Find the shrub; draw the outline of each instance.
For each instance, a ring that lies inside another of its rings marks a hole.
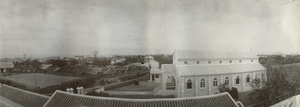
[[[134,85],[139,85],[139,82],[138,81],[134,81]]]
[[[2,84],[11,85],[12,82],[10,80],[6,80],[0,79],[0,83]]]
[[[86,94],[86,95],[99,96],[105,97],[109,97],[109,94],[104,92],[96,93],[98,92],[92,91]]]

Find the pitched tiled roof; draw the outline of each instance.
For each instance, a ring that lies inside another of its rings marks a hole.
[[[175,53],[178,57],[178,59],[229,59],[227,58],[234,59],[239,59],[244,58],[242,59],[249,58],[259,58],[258,56],[250,52],[233,51],[194,51],[182,50],[179,50],[175,51]]]
[[[175,72],[176,71],[175,66],[174,64],[162,64],[162,68],[164,72]]]
[[[13,68],[14,66],[15,65],[11,62],[0,62],[0,68]]]
[[[0,96],[0,107],[25,107],[12,101],[4,97]]]
[[[160,69],[150,69],[150,73],[153,74],[161,74],[162,72],[162,70]]]
[[[179,70],[179,74],[183,76],[196,75],[206,75],[223,74],[238,73],[245,72],[256,71],[267,70],[262,65],[258,63],[253,63],[255,64],[233,64],[215,65],[179,65],[178,70]]]
[[[12,101],[16,103],[25,107],[39,107],[43,106],[50,97],[46,96],[31,92],[24,90],[9,86],[4,84],[0,86],[0,96]]]
[[[129,99],[119,98],[99,97],[91,96],[75,94],[65,92],[61,91],[56,91],[47,102],[44,106],[45,107],[238,107],[238,106],[228,93],[222,93],[213,95],[183,98],[179,98],[159,99]]]
[[[244,107],[244,105],[239,101],[236,102],[239,107]]]
[[[124,66],[117,66],[113,68],[116,70],[128,70],[128,67]]]

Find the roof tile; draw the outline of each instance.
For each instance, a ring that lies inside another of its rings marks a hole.
[[[75,94],[65,92],[61,91],[56,91],[49,100],[45,103],[44,107],[76,107],[80,106],[99,107],[170,107],[188,107],[195,106],[208,107],[206,106],[213,107],[221,106],[224,107],[238,107],[238,106],[228,93],[222,93],[213,95],[183,98],[179,98],[157,99],[129,99],[119,98],[99,97],[91,96]]]

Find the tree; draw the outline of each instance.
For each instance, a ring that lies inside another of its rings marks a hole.
[[[49,60],[48,59],[47,63],[52,64],[53,67],[65,67],[67,65],[67,61],[58,59],[55,60],[53,59]]]
[[[78,64],[80,62],[76,61],[78,60],[72,59],[70,61],[71,66],[74,66]]]
[[[96,60],[98,53],[98,51],[94,51],[93,53],[95,60]]]
[[[253,102],[259,102],[271,99],[287,94],[295,92],[298,87],[296,83],[289,82],[287,78],[286,71],[283,69],[276,69],[272,71],[267,71],[269,72],[273,72],[269,75],[268,76],[268,81],[265,81],[265,79],[255,79],[249,83],[252,88],[254,90],[248,95],[248,99]]]
[[[41,65],[41,64],[38,60],[34,60],[31,62],[33,67],[40,67]]]
[[[218,88],[221,93],[224,92],[228,92],[232,97],[232,98],[236,99],[240,98],[238,96],[238,92],[237,88],[233,87],[232,86],[231,90],[230,90],[229,86],[224,83],[225,84],[220,84],[218,87]]]

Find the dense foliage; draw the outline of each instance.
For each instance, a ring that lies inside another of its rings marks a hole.
[[[283,69],[275,69],[272,71],[267,71],[269,72],[273,72],[269,75],[268,76],[268,80],[266,81],[263,80],[265,79],[254,79],[254,80],[250,82],[250,86],[251,86],[253,90],[248,96],[249,100],[253,102],[259,102],[268,100],[276,98],[276,97],[295,92],[298,87],[299,86],[295,83],[288,81],[286,71]]]
[[[86,95],[99,96],[105,97],[109,97],[109,94],[104,92],[96,93],[98,92],[92,91],[86,94]]]
[[[239,96],[237,88],[233,87],[230,89],[228,85],[224,84],[222,84],[218,86],[218,88],[221,93],[223,92],[227,92],[233,97],[231,98],[238,99],[239,97]]]

